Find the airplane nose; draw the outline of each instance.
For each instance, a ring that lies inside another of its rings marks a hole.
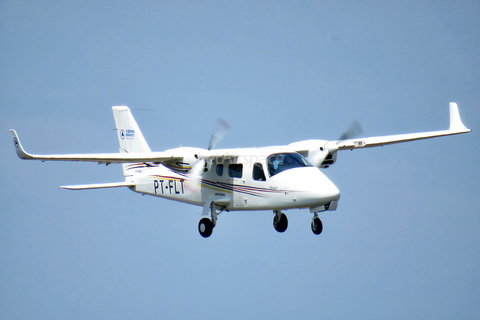
[[[298,168],[287,170],[281,173],[282,175],[272,177],[272,180],[276,178],[288,181],[288,185],[285,185],[284,189],[297,190],[290,193],[286,192],[286,199],[292,199],[296,207],[307,207],[314,208],[328,205],[339,200],[340,196],[340,191],[317,167],[306,167],[304,168]],[[336,205],[331,206],[336,208]],[[318,211],[323,211],[319,209]]]
[[[322,185],[319,191],[320,195],[320,198],[322,198],[326,199],[330,201],[335,200],[339,200],[340,198],[340,191],[325,175],[324,178],[322,182]]]
[[[328,210],[336,210],[338,203],[339,198],[340,200],[340,191],[326,176],[322,174],[322,178],[318,182],[316,189],[314,193],[316,200],[315,205],[309,208],[311,212],[321,211]]]
[[[340,191],[332,182],[332,186],[330,187],[330,191],[331,195],[330,195],[333,199],[334,200],[339,200],[340,196]]]

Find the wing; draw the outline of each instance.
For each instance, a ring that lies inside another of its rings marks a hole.
[[[365,148],[382,146],[392,144],[412,141],[437,137],[466,133],[472,131],[463,124],[459,114],[457,103],[451,102],[449,106],[450,108],[450,125],[449,129],[445,130],[405,134],[382,136],[331,141],[321,140],[308,140],[296,142],[289,145],[296,151],[307,157],[309,161],[316,166],[325,168],[336,162],[336,154],[338,150],[351,150],[359,148]]]
[[[156,152],[134,153],[108,153],[86,154],[72,154],[50,155],[36,155],[27,153],[23,148],[16,132],[12,129],[10,130],[17,155],[22,159],[31,160],[54,161],[70,161],[93,162],[104,163],[108,164],[113,163],[126,163],[149,162],[158,163],[181,160],[183,158],[167,152]]]
[[[427,132],[404,134],[383,136],[354,139],[335,141],[338,148],[340,150],[370,147],[374,147],[398,143],[444,136],[453,135],[470,132],[472,130],[465,127],[461,120],[457,104],[451,101],[450,106],[450,126],[448,130],[444,130]]]
[[[76,190],[97,189],[104,188],[125,187],[134,187],[136,183],[132,182],[128,182],[127,181],[123,182],[110,183],[94,184],[74,185],[65,186],[61,186],[60,188],[72,190]]]

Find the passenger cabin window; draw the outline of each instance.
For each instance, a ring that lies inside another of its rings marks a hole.
[[[297,153],[279,153],[270,155],[267,159],[268,166],[268,170],[270,177],[271,177],[283,171],[294,168],[302,167],[306,167],[313,166],[306,158],[301,155]]]
[[[222,176],[223,174],[223,164],[219,164],[217,165],[216,166],[216,172],[218,176]]]
[[[236,178],[242,178],[243,164],[230,164],[228,167],[228,173],[229,177]]]
[[[259,181],[265,181],[266,179],[263,168],[263,165],[260,163],[255,163],[253,166],[253,179]]]

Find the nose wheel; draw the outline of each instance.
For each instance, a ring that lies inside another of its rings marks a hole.
[[[315,213],[313,219],[312,217],[311,227],[312,231],[315,235],[319,235],[322,231],[323,229],[323,225],[320,219],[317,214],[318,213]]]

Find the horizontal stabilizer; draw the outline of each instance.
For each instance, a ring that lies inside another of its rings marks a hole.
[[[61,186],[60,188],[72,190],[76,190],[95,189],[105,188],[124,187],[131,187],[135,186],[135,183],[131,182],[115,182],[113,183],[93,184],[76,185],[66,186]]]

